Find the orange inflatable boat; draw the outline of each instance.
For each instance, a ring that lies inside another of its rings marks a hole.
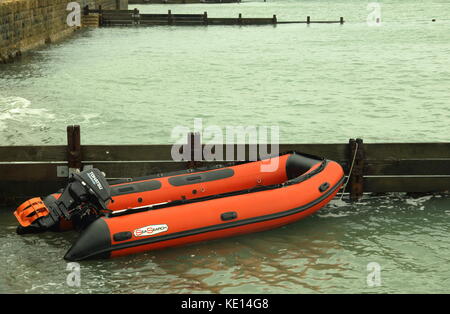
[[[92,258],[105,258],[170,247],[271,229],[291,223],[310,215],[324,206],[336,195],[344,180],[344,173],[339,163],[300,153],[287,153],[270,159],[214,169],[199,169],[146,177],[109,185],[97,169],[88,170],[76,175],[62,193],[50,195],[43,200],[37,198],[26,202],[17,209],[15,214],[22,226],[22,230],[32,227],[42,230],[64,225],[70,222],[86,220],[79,238],[64,256],[65,260],[76,261]],[[276,165],[271,171],[267,171],[270,165]]]

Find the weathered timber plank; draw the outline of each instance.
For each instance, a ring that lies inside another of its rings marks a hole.
[[[169,15],[167,14],[140,14],[140,18],[143,19],[167,19]]]
[[[280,144],[280,152],[289,151],[295,151],[303,153],[306,153],[314,155],[319,156],[336,161],[347,160],[348,149],[348,144]]]
[[[406,144],[398,143],[390,144],[365,144],[367,163],[366,175],[379,174],[448,174],[450,155],[450,143],[410,143]],[[82,146],[83,161],[87,162],[94,161],[137,161],[141,160],[154,161],[172,160],[171,153],[171,145],[88,145]],[[0,162],[25,162],[29,161],[36,162],[54,162],[65,161],[67,157],[66,153],[67,147],[62,145],[54,146],[0,146]],[[280,144],[278,151],[282,152],[295,150],[301,152],[325,157],[332,160],[341,161],[347,161],[348,144]],[[223,157],[232,146],[234,150],[233,159],[237,158],[238,149],[244,147],[246,160],[249,156],[249,148],[255,145],[244,145],[225,145]]]
[[[171,153],[171,149],[172,145],[165,144],[159,145],[81,145],[83,161],[132,161],[147,160],[151,161],[168,160],[172,160]],[[63,161],[67,159],[67,146],[59,145],[61,146],[0,146],[0,162],[31,161]],[[318,155],[334,160],[345,160],[347,144],[280,144],[280,152],[295,150],[301,152]],[[245,144],[233,144],[234,152],[234,159],[236,158],[238,149],[245,147],[245,155],[248,159],[248,150],[251,145]],[[228,151],[232,145],[225,145],[224,152]]]
[[[108,18],[104,17],[106,18],[102,18],[102,25],[106,25],[123,24],[127,24],[125,25],[131,24],[135,21],[131,18],[120,17]]]
[[[342,144],[279,144],[279,153],[282,153],[290,151],[295,151],[319,156],[336,161],[347,161],[347,153],[348,145]],[[231,160],[253,160],[255,156],[264,157],[267,153],[272,154],[274,153],[271,149],[270,145],[267,146],[267,152],[263,146],[250,144],[235,144],[231,145],[226,145],[222,146],[224,159],[230,160],[227,156],[227,152],[233,150],[233,152]],[[242,154],[244,154],[244,158],[242,158]],[[212,143],[207,145],[213,145]]]
[[[132,21],[110,21],[106,23],[103,25],[110,26],[121,26],[134,25]]]
[[[209,16],[207,21],[209,26],[210,25],[237,25],[239,20],[237,19],[239,18],[209,18]]]
[[[174,18],[192,18],[194,19],[203,18],[203,14],[172,14],[171,16]]]
[[[366,144],[365,142],[366,155],[366,159],[370,160],[397,159],[407,159],[450,158],[450,143],[376,143]]]
[[[434,159],[412,160],[405,159],[407,160],[379,160],[377,161],[371,160],[367,162],[364,173],[366,175],[450,175],[450,159]]]
[[[89,9],[89,13],[94,13],[111,14],[127,14],[134,13],[134,10],[103,10],[93,9]]]
[[[25,181],[0,181],[0,205],[7,205],[11,206],[11,210],[13,210],[20,204],[26,200],[36,196],[44,197],[48,195],[56,192],[62,188],[64,188],[67,183],[67,180],[61,180],[57,181],[39,181],[39,185],[35,182]]]
[[[313,24],[328,24],[341,23],[341,21],[311,21],[308,23]]]
[[[175,20],[171,23],[174,25],[189,26],[194,26],[203,25],[203,21],[196,21],[190,20],[192,21],[183,21]]]
[[[55,146],[0,146],[0,162],[32,161],[63,161],[67,159],[67,146],[61,145]]]
[[[133,14],[103,14],[102,17],[103,20],[128,20],[126,19],[132,20],[133,18]]]
[[[185,18],[189,19],[190,18],[194,19],[203,18],[204,15],[202,14],[171,14],[170,16],[173,18]],[[169,14],[140,14],[141,19],[154,19],[152,18],[160,19],[162,18],[167,19],[169,16]]]
[[[24,164],[20,163],[14,163],[12,164],[0,164],[0,182],[7,181],[28,181],[33,182],[37,181],[54,180],[58,180],[57,175],[57,167],[62,165],[67,166],[67,163],[28,163]]]
[[[450,176],[399,176],[395,177],[380,176],[376,177],[364,177],[364,188],[365,192],[376,192],[380,193],[395,192],[419,192],[423,193],[446,192],[450,191]]]
[[[172,145],[167,145],[163,144],[161,145],[86,145],[81,147],[82,149],[83,161],[89,162],[90,161],[149,161],[172,160],[171,153],[171,149]]]
[[[168,23],[168,21],[166,20],[141,20],[140,23],[142,25],[167,25]]]
[[[273,18],[241,18],[242,23],[260,23],[269,24],[273,22]]]
[[[89,146],[82,146],[82,152],[85,162],[94,161],[173,161],[171,153],[172,145],[115,145],[111,146],[107,145],[93,145]],[[238,148],[243,145],[234,145],[234,158],[237,156]],[[225,153],[230,146],[226,146],[224,150]],[[248,145],[246,148],[246,156],[248,156]]]

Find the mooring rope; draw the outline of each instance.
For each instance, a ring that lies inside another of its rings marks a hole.
[[[351,165],[347,179],[344,185],[343,186],[342,192],[340,197],[339,200],[342,200],[346,187],[351,177],[351,175],[353,168],[356,157],[356,156],[358,149],[358,142],[355,142],[356,146],[355,151]]]

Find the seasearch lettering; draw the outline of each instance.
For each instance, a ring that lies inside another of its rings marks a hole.
[[[200,301],[192,300],[189,297],[187,301],[182,301],[181,308],[184,309],[208,309],[209,311],[213,311],[215,305],[215,301]]]

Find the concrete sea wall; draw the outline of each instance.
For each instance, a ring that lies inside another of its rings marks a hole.
[[[105,9],[127,9],[128,5],[128,0],[80,0],[76,1],[70,0],[0,0],[0,63],[4,63],[10,61],[19,56],[24,52],[42,45],[70,36],[73,32],[77,30],[77,27],[69,27],[66,22],[69,11],[66,10],[69,2],[78,2],[82,8],[87,5],[92,8],[96,8],[100,5]]]

